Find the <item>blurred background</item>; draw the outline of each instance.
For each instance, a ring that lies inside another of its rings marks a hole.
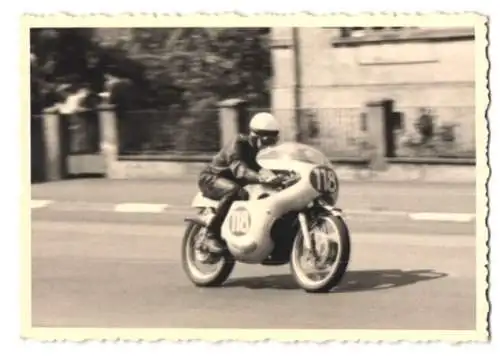
[[[58,137],[60,154],[73,160],[65,169],[67,174],[104,173],[101,151],[103,137],[100,108],[104,102],[110,104],[116,121],[116,148],[118,157],[131,160],[187,159],[204,161],[219,149],[227,136],[236,131],[244,132],[247,119],[256,111],[270,111],[283,123],[283,139],[299,141],[317,146],[334,161],[350,164],[364,164],[377,158],[386,162],[437,163],[473,166],[475,162],[475,101],[474,28],[431,28],[411,27],[281,28],[39,28],[31,30],[31,133],[32,181],[47,180],[48,147],[54,139],[48,132],[47,109],[54,108],[59,120]],[[232,115],[222,109],[232,108]]]

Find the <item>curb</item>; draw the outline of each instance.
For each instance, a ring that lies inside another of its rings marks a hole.
[[[128,203],[130,202],[115,203],[68,202],[70,201],[60,202],[49,200],[31,200],[31,210],[48,209],[58,211],[85,211],[142,214],[181,213],[186,213],[192,209],[188,206],[175,206],[167,204],[151,203]],[[383,216],[405,218],[414,221],[418,221],[460,223],[471,223],[475,221],[476,216],[472,213],[454,213],[432,212],[414,212],[394,211],[372,210],[345,210],[345,215]]]
[[[390,163],[386,169],[378,170],[363,166],[355,166],[348,164],[338,164],[334,163],[335,169],[340,181],[371,182],[382,182],[393,183],[397,182],[463,184],[475,184],[477,180],[477,174],[475,165],[418,164]],[[135,160],[130,159],[113,162],[108,178],[113,179],[178,179],[182,180],[188,177],[196,177],[206,163],[156,160]]]

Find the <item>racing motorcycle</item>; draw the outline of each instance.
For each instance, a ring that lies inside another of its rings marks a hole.
[[[292,275],[298,286],[307,292],[328,292],[339,284],[347,269],[350,258],[351,248],[350,234],[341,209],[335,206],[339,193],[339,182],[338,177],[331,163],[324,154],[309,145],[293,142],[286,142],[264,149],[256,156],[259,165],[279,176],[279,184],[253,184],[243,187],[249,192],[249,199],[234,201],[221,227],[221,238],[226,246],[225,253],[213,254],[204,246],[206,228],[219,202],[204,197],[199,191],[190,205],[198,211],[194,217],[186,218],[187,226],[182,242],[181,259],[184,271],[193,284],[200,287],[220,286],[228,279],[236,263],[257,264],[264,266],[275,266],[289,264]],[[204,271],[204,267],[211,267],[211,271]]]

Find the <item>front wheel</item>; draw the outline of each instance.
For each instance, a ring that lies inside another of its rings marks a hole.
[[[209,252],[203,247],[204,229],[200,225],[190,222],[187,227],[182,242],[181,260],[184,271],[188,277],[196,286],[203,287],[212,287],[222,285],[227,279],[233,270],[235,265],[234,259],[227,253],[217,256]],[[214,267],[212,271],[205,272],[203,267]],[[198,262],[201,266],[196,266]]]
[[[351,243],[349,231],[344,221],[341,217],[334,216],[328,213],[324,213],[317,217],[316,221],[310,229],[309,233],[314,241],[314,254],[310,251],[306,251],[302,234],[300,231],[295,239],[291,253],[290,266],[293,277],[298,285],[307,292],[312,293],[317,293],[328,292],[340,283],[347,269],[350,258]]]

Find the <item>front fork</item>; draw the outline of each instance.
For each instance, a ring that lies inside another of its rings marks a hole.
[[[312,253],[316,258],[316,251],[314,247],[314,241],[309,231],[310,226],[307,215],[304,211],[299,212],[298,217],[300,227],[304,241],[304,245],[307,250]],[[330,213],[335,216],[342,216],[342,211],[330,205],[323,201],[319,200],[318,205],[322,208],[326,210]]]
[[[306,214],[303,212],[299,212],[298,217],[300,227],[304,241],[304,245],[307,251],[311,251],[311,250],[313,243],[311,235],[309,231],[309,225]]]

